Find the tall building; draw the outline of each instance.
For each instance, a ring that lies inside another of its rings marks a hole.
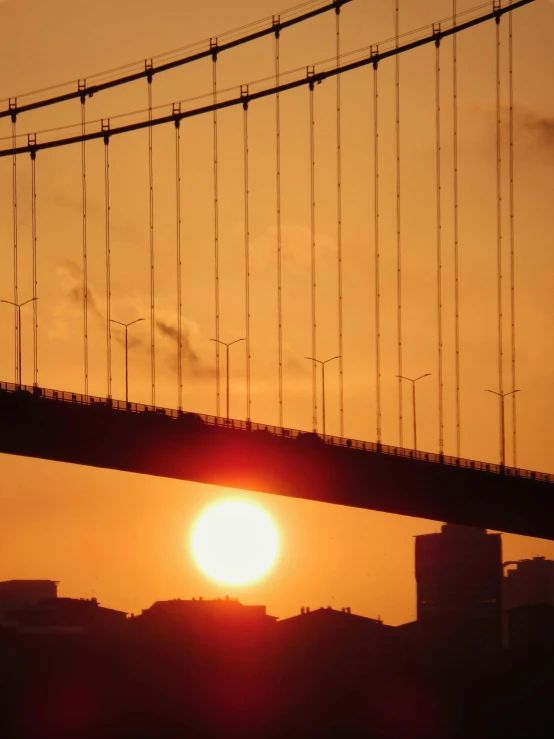
[[[515,569],[506,569],[503,581],[503,607],[505,616],[504,631],[504,645],[513,648],[532,646],[554,646],[554,570],[554,561],[545,559],[545,557],[535,557],[531,559],[503,563],[505,568],[515,565]]]
[[[441,533],[416,536],[415,561],[417,588],[417,617],[427,631],[431,630],[444,645],[456,646],[460,651],[473,648],[480,650],[498,649],[501,645],[502,623],[502,547],[500,534],[490,534],[485,530],[450,524],[444,524]]]
[[[36,604],[44,599],[53,599],[57,598],[57,582],[48,580],[12,580],[8,581],[0,582],[0,624],[5,618],[7,612],[27,606]]]
[[[515,562],[508,562],[503,566],[515,565],[515,569],[508,569],[503,580],[503,604],[505,610],[527,606],[540,605],[544,604],[554,606],[554,561],[545,559],[545,557],[535,557],[531,559],[522,560]]]

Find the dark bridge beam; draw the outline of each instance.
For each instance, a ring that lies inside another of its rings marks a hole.
[[[36,397],[26,392],[6,392],[0,389],[0,452],[224,486],[479,527],[554,540],[554,486],[547,482],[331,445],[310,437],[286,438],[262,431],[244,431],[206,424],[195,414],[184,414],[176,419],[152,412],[135,413],[113,409],[104,404],[86,405]]]

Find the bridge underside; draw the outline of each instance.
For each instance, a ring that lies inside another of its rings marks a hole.
[[[206,424],[194,414],[185,414],[176,419],[154,413],[137,413],[115,410],[105,405],[89,406],[36,397],[27,392],[7,393],[0,393],[0,453],[11,454],[198,482],[441,521],[445,521],[554,540],[554,486],[545,482],[326,444],[318,439],[286,438],[262,431],[246,431]]]

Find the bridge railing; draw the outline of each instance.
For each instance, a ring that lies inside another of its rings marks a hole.
[[[554,475],[540,472],[461,458],[365,441],[321,434],[237,419],[228,419],[211,415],[178,410],[102,397],[16,384],[0,382],[0,390],[9,393],[25,393],[25,395],[49,400],[141,414],[152,414],[186,422],[201,422],[209,425],[238,430],[268,433],[285,438],[294,439],[308,443],[324,443],[330,445],[406,458],[509,476],[527,478],[554,484]]]

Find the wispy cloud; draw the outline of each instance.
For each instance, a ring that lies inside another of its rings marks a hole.
[[[517,127],[522,131],[532,136],[534,143],[542,147],[549,148],[554,147],[554,117],[541,115],[538,114],[534,111],[527,108],[520,108],[516,110],[515,122]]]
[[[516,145],[520,143],[529,149],[540,150],[551,150],[554,146],[554,117],[542,114],[528,106],[515,103],[513,109],[513,116]],[[479,135],[482,145],[489,147],[495,134],[494,120],[496,108],[492,102],[486,103],[472,103],[467,105],[465,110],[468,122],[472,126],[477,126],[479,130]],[[510,113],[508,105],[503,105],[501,109],[502,139],[507,139],[509,132],[509,117]]]
[[[63,265],[71,282],[68,289],[68,297],[71,303],[81,306],[84,306],[84,289],[83,270],[79,265],[71,260],[66,260]],[[100,310],[99,301],[93,288],[88,283],[87,288],[87,297],[88,311],[89,315],[101,322],[105,320],[105,314]]]
[[[184,320],[182,325],[181,338],[181,347],[183,364],[185,371],[196,377],[201,377],[212,376],[214,372],[213,368],[206,366],[201,359],[193,344],[195,331],[195,326],[190,321]],[[171,340],[174,345],[174,350],[171,356],[171,362],[172,366],[176,365],[178,348],[177,346],[178,336],[178,330],[176,326],[168,322],[161,320],[156,320],[156,329],[165,337]]]

